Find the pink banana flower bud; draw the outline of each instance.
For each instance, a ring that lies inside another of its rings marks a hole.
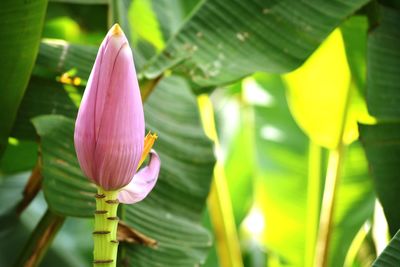
[[[155,151],[150,151],[151,147],[144,151],[144,141],[145,127],[143,107],[131,49],[121,28],[116,24],[108,32],[100,47],[85,90],[76,121],[74,139],[76,152],[80,166],[86,176],[93,182],[105,190],[109,191],[122,189],[120,193],[122,203],[132,203],[142,200],[153,188],[158,176],[160,165],[159,157]],[[140,160],[150,152],[150,164],[135,174],[143,160]],[[129,185],[126,190],[121,188]]]

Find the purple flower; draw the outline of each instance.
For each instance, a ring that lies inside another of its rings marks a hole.
[[[132,203],[142,200],[151,190],[154,186],[158,176],[160,165],[159,157],[155,151],[150,151],[151,147],[157,135],[150,135],[146,140],[152,144],[144,150],[145,135],[145,126],[142,102],[131,49],[127,39],[119,25],[115,24],[108,32],[100,47],[81,102],[75,126],[74,142],[79,163],[86,176],[96,184],[107,191],[118,190],[126,186],[120,193],[121,197],[121,202]],[[149,152],[150,152],[150,164],[135,174],[141,163]]]

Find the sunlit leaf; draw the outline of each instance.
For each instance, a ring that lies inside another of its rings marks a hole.
[[[161,50],[164,46],[164,42],[159,24],[155,14],[152,8],[152,0],[142,0],[140,1],[133,1],[128,13],[129,18],[132,23],[131,24],[132,29],[131,33],[133,44],[137,43],[139,37],[148,42],[152,44],[157,50]]]
[[[288,86],[288,93],[289,103],[293,115],[297,122],[313,142],[321,146],[329,148],[335,148],[341,140],[343,124],[346,117],[346,110],[348,106],[350,83],[350,71],[346,59],[342,36],[339,30],[335,30],[321,46],[306,62],[302,67],[284,76]],[[349,121],[344,138],[349,143],[357,137],[356,125],[356,121]]]

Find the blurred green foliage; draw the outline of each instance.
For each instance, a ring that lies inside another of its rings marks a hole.
[[[129,37],[141,86],[162,78],[145,102],[146,128],[159,134],[156,146],[163,162],[159,183],[148,199],[137,205],[125,207],[120,216],[131,227],[158,241],[159,245],[156,249],[137,244],[121,243],[119,266],[172,266],[243,267],[282,266],[311,267],[370,266],[391,236],[395,236],[373,266],[398,266],[400,262],[398,243],[400,190],[399,106],[400,51],[398,47],[400,11],[395,1],[341,0],[323,1],[193,0],[84,0],[22,1],[3,0],[0,4],[0,76],[2,92],[0,99],[0,198],[0,266],[17,266],[17,260],[27,256],[24,248],[46,210],[67,218],[42,261],[33,266],[91,266],[91,220],[77,217],[91,217],[93,209],[93,187],[79,170],[72,142],[73,123],[99,45],[111,24],[118,22]],[[26,201],[30,190],[28,179],[37,179],[41,190],[26,210],[19,214],[22,201]],[[219,199],[206,201],[211,187],[214,193],[228,192],[228,203],[216,203]],[[198,94],[208,94],[214,110],[195,100]],[[228,244],[223,232],[232,234],[234,244]],[[241,255],[229,255],[237,244],[241,249]],[[222,174],[214,171],[215,160],[223,167]],[[225,217],[215,206],[233,212]],[[41,171],[39,176],[29,175],[35,166]],[[227,183],[216,184],[216,174]],[[385,215],[379,213],[379,200]],[[231,262],[232,266],[223,266],[221,262]],[[216,137],[209,134],[216,129]],[[211,222],[221,220],[218,226]]]

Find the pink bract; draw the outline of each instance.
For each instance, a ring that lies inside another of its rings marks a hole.
[[[127,39],[117,23],[110,30],[100,46],[96,59],[85,90],[76,121],[74,139],[77,156],[81,168],[87,177],[107,191],[119,189],[129,184],[135,175],[143,150],[144,142],[145,126],[142,102],[131,49]],[[158,166],[156,172],[158,177],[159,157],[150,162]],[[141,186],[142,182],[137,181],[137,187]],[[158,164],[153,163],[158,160]],[[152,189],[153,185],[147,193]]]

